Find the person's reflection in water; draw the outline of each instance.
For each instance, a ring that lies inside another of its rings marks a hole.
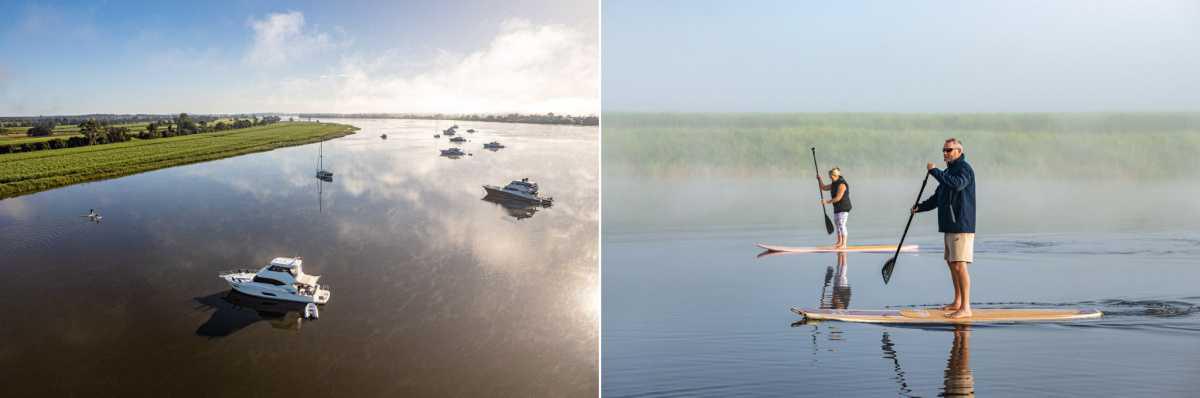
[[[970,325],[954,325],[953,339],[947,364],[944,374],[944,384],[938,397],[974,397],[974,383],[973,374],[969,365],[969,345]],[[895,374],[893,378],[899,386],[898,396],[910,396],[913,391],[909,385],[899,359],[899,354],[886,329],[882,334],[882,341],[883,358],[891,360]]]
[[[969,365],[969,347],[970,325],[956,325],[952,344],[945,374],[943,390],[939,396],[950,397],[974,396],[974,381],[972,372]]]
[[[846,309],[849,305],[851,294],[851,290],[848,280],[848,270],[847,253],[840,251],[837,255],[837,268],[830,267],[827,271],[821,297],[819,304],[819,308],[824,309]],[[831,280],[833,285],[832,294],[827,294]]]

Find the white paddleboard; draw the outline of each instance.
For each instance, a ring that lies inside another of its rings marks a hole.
[[[867,323],[916,324],[959,324],[982,323],[1002,323],[1067,321],[1102,317],[1102,313],[1095,309],[1036,309],[1032,308],[1004,309],[973,309],[971,318],[948,318],[944,316],[951,311],[918,308],[886,310],[816,309],[792,308],[791,311],[810,320],[828,320]]]
[[[756,246],[763,249],[774,252],[801,253],[816,253],[839,252],[896,252],[896,245],[867,245],[849,246],[845,248],[835,248],[831,246],[801,247],[796,247],[769,245],[758,243]],[[919,246],[914,244],[912,245],[904,245],[900,251],[905,252],[914,252],[918,251]]]

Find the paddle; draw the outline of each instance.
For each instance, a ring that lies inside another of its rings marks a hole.
[[[894,256],[886,261],[881,271],[883,279],[886,285],[888,283],[893,272],[898,255],[905,239],[915,213],[910,211],[910,215],[906,224],[905,228]],[[914,207],[918,205],[929,178],[930,173],[927,172],[917,196]]]
[[[832,222],[829,216],[824,203],[822,202],[822,208],[824,215],[825,226],[828,234],[832,234],[834,231],[834,227]],[[817,164],[815,152],[815,147],[811,147],[813,159],[814,169],[819,177],[820,172]],[[818,188],[820,197],[822,201],[823,201],[823,191],[819,184]]]

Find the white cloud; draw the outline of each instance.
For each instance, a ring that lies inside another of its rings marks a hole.
[[[284,66],[290,61],[302,59],[307,56],[339,46],[329,34],[313,30],[305,32],[305,19],[302,12],[293,11],[285,13],[273,13],[261,20],[250,20],[249,24],[255,32],[254,42],[245,55],[243,61],[255,67],[270,68]]]
[[[599,56],[597,43],[587,35],[564,25],[535,25],[523,20],[510,20],[502,24],[500,32],[486,47],[465,55],[457,55],[443,51],[419,72],[412,72],[411,54],[387,53],[369,55],[344,55],[336,66],[316,77],[289,77],[270,83],[259,92],[275,93],[264,101],[273,109],[289,109],[302,111],[361,112],[420,112],[487,113],[503,112],[597,114],[599,110]]]

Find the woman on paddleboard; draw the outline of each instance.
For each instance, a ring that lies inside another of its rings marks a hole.
[[[820,175],[817,175],[818,182],[822,190],[830,191],[831,195],[831,199],[822,199],[822,204],[832,204],[834,209],[836,232],[836,239],[835,248],[847,248],[847,232],[846,225],[849,211],[851,210],[851,204],[848,184],[842,176],[839,168],[835,167],[828,172],[832,182],[829,185],[825,185]]]

